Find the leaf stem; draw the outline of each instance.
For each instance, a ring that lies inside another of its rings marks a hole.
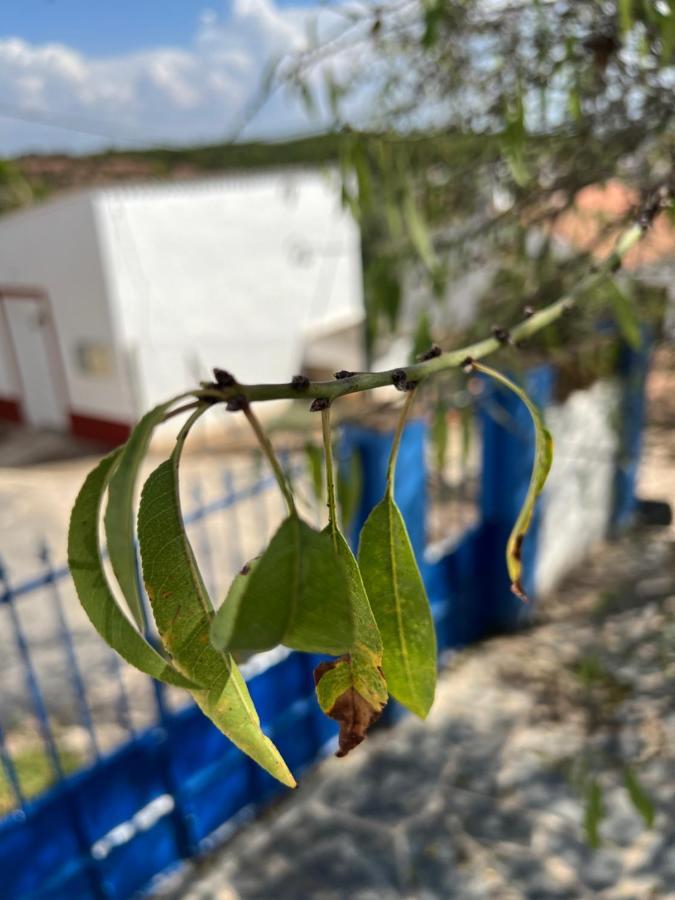
[[[187,403],[166,413],[162,421],[165,422],[183,413],[197,409],[200,404],[198,400],[188,403]]]
[[[183,425],[178,433],[174,450],[174,455],[181,455],[183,446],[189,432],[195,423],[206,411],[210,405],[206,403],[201,403],[196,406],[193,412]],[[184,409],[180,411],[186,411]]]
[[[403,430],[409,414],[415,394],[415,387],[407,392],[406,397],[397,424],[393,439],[387,468],[386,479],[386,494],[393,499],[393,495],[395,474],[395,469]]]
[[[334,548],[337,553],[337,532],[338,528],[335,490],[333,457],[331,436],[330,415],[330,406],[321,411],[322,421],[322,427],[326,473],[326,479],[329,515],[329,522]]]
[[[286,476],[273,448],[271,441],[263,429],[259,421],[248,404],[243,407],[243,411],[258,441],[261,448],[271,467],[281,492],[287,504],[289,512],[292,516],[297,514],[294,498]]]

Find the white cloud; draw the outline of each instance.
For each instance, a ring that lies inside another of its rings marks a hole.
[[[58,43],[35,45],[16,37],[0,39],[0,156],[31,150],[65,149],[83,151],[102,146],[164,142],[185,143],[228,138],[240,122],[256,92],[268,61],[305,46],[308,19],[318,12],[303,7],[278,8],[272,0],[234,0],[227,15],[206,8],[198,19],[192,39],[186,47],[151,47],[134,53],[97,58]],[[266,105],[245,133],[255,135],[275,136],[308,128],[310,123],[297,101],[279,92]],[[40,122],[59,123],[91,134],[49,127]],[[332,15],[323,11],[324,20]]]

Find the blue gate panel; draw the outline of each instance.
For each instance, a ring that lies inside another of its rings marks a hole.
[[[201,712],[196,706],[192,703],[167,722],[170,747],[171,771],[178,785],[205,767],[232,753],[239,753],[230,742]]]
[[[197,845],[201,844],[215,829],[238,814],[241,810],[252,802],[254,777],[253,763],[233,747],[233,752],[225,755],[222,759],[196,774],[181,785],[181,800],[183,813],[189,818],[192,836]]]
[[[406,522],[412,546],[421,565],[426,542],[426,475],[425,450],[427,427],[425,421],[414,419],[407,423],[403,431],[395,473],[395,498]],[[362,492],[357,510],[348,536],[353,549],[357,549],[360,530],[373,507],[383,499],[385,489],[387,465],[393,439],[393,432],[382,432],[349,423],[343,429],[341,456],[344,460],[354,453],[358,454],[362,469]]]
[[[72,813],[62,790],[56,790],[28,807],[27,819],[21,813],[7,818],[0,824],[0,896],[8,898],[36,896],[40,889],[45,890],[50,883],[55,889],[67,882],[79,883],[81,879],[91,891],[91,883],[86,872],[87,862],[82,856],[82,850],[73,827]]]
[[[72,790],[81,803],[88,839],[92,844],[103,837],[114,828],[130,819],[153,800],[169,791],[169,787],[158,763],[158,749],[163,733],[158,729],[153,729],[139,737],[132,743],[106,759],[104,765],[97,766],[72,781]]]
[[[153,825],[145,830],[137,830],[129,841],[113,848],[102,862],[103,879],[103,887],[106,896],[113,898],[127,898],[144,886],[155,874],[167,868],[177,860],[180,856],[171,815],[167,814],[158,819]],[[73,900],[69,895],[63,895],[63,900]]]
[[[248,683],[249,690],[262,722],[266,725],[270,725],[276,721],[277,717],[284,713],[292,699],[306,696],[313,692],[312,666],[308,658],[300,654],[292,653],[278,663],[251,679]]]

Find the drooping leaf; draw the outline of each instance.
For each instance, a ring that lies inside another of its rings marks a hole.
[[[112,568],[131,613],[140,628],[144,627],[142,602],[138,586],[134,520],[134,498],[139,469],[145,456],[153,431],[173,404],[183,397],[178,397],[156,407],[145,415],[134,428],[126,443],[122,448],[118,463],[110,479],[107,505],[104,520],[107,547]]]
[[[383,644],[383,670],[390,694],[410,710],[423,718],[427,715],[433,701],[436,681],[436,638],[431,612],[422,580],[401,513],[391,495],[387,493],[384,499],[373,509],[361,532],[358,557],[359,566],[370,604],[380,632]]]
[[[528,600],[522,585],[522,544],[531,523],[536,501],[543,488],[551,466],[553,457],[553,442],[551,434],[545,426],[541,413],[521,388],[501,373],[487,366],[474,362],[472,367],[494,379],[517,395],[529,411],[535,430],[535,452],[533,468],[526,496],[507,543],[506,554],[507,566],[512,585],[513,592],[523,600]]]
[[[338,757],[345,756],[363,741],[369,728],[380,716],[382,707],[375,708],[354,686],[354,673],[349,657],[345,657],[333,662],[324,662],[317,667],[314,674],[318,701],[323,711],[331,718],[335,719],[340,724]]]
[[[651,828],[654,822],[656,812],[654,804],[652,799],[646,791],[634,771],[631,767],[626,767],[624,771],[624,784],[633,805],[644,821],[647,828]]]
[[[369,600],[358,564],[347,541],[340,532],[336,531],[335,537],[337,554],[344,567],[350,611],[352,619],[353,641],[350,650],[350,663],[353,674],[353,686],[375,709],[379,713],[386,704],[388,699],[387,685],[382,672],[383,642]]]
[[[269,649],[279,644],[307,652],[325,653],[338,656],[349,652],[353,641],[353,625],[344,570],[336,556],[329,536],[313,529],[293,513],[284,520],[265,551],[248,573],[238,579],[217,613],[212,627],[211,638],[216,648],[233,651],[256,651]]]
[[[598,849],[602,842],[599,830],[604,813],[602,794],[602,790],[597,780],[593,779],[588,784],[585,791],[584,820],[584,830],[587,842],[592,849]]]
[[[194,683],[178,671],[165,659],[157,653],[136,629],[118,605],[112,593],[102,564],[99,542],[99,516],[103,498],[111,473],[120,456],[121,450],[117,449],[103,459],[88,476],[79,493],[72,510],[68,536],[68,563],[80,602],[97,632],[120,656],[137,669],[159,680],[182,687],[193,687]]]
[[[139,511],[138,528],[144,580],[160,637],[182,671],[205,688],[191,691],[195,700],[202,710],[233,743],[284,784],[294,787],[295,781],[275,746],[264,734],[244,681],[230,655],[218,652],[210,643],[209,633],[213,612],[211,603],[184,528],[180,504],[178,470],[184,436],[178,440],[174,454],[151,474],[143,489]]]
[[[431,272],[437,268],[437,258],[427,226],[414,198],[411,187],[405,193],[403,204],[403,214],[409,237],[416,251],[427,270]]]
[[[314,674],[318,702],[323,712],[340,723],[340,731],[338,756],[343,756],[363,741],[369,727],[380,715],[388,700],[388,689],[382,670],[382,640],[366,592],[356,559],[343,535],[336,528],[333,538],[336,551],[345,568],[349,600],[353,622],[354,637],[351,653],[334,662],[319,664]],[[332,533],[330,524],[326,533]]]

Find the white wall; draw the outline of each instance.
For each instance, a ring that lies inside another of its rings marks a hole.
[[[584,560],[592,546],[606,537],[612,512],[615,463],[619,449],[619,438],[615,425],[621,387],[616,379],[599,380],[587,389],[575,391],[561,404],[547,408],[545,412],[546,421],[554,440],[554,460],[541,501],[542,505],[537,548],[535,582],[537,594],[544,594],[553,589],[566,574]]]
[[[68,406],[71,412],[124,422],[133,420],[134,411],[126,378],[121,367],[109,312],[91,201],[87,195],[79,194],[0,218],[0,290],[8,285],[42,289],[47,295],[65,373]],[[82,367],[82,355],[88,348],[109,361],[97,374],[87,374]],[[0,368],[0,380],[7,378],[5,359]]]
[[[211,181],[100,192],[95,202],[105,255],[105,263],[121,334],[138,387],[138,399],[143,408],[210,376],[212,366],[226,368],[242,381],[275,381],[288,379],[299,369],[308,330],[343,326],[363,317],[359,230],[348,214],[340,208],[339,191],[333,174],[300,170],[218,178]]]

